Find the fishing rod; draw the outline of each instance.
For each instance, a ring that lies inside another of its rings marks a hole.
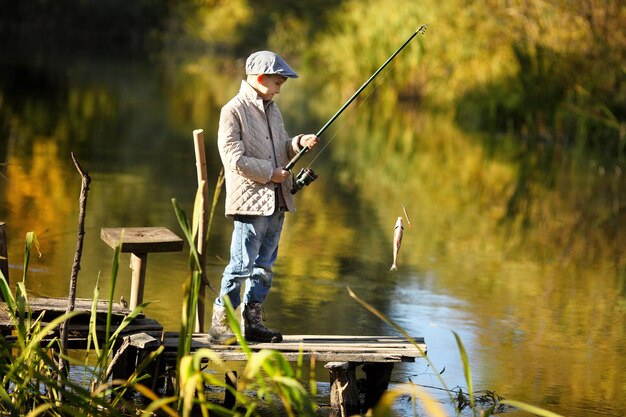
[[[316,136],[320,136],[360,94],[370,83],[400,52],[418,34],[423,34],[428,26],[423,24],[375,71],[372,75],[344,104],[326,123],[317,133]],[[299,190],[313,182],[318,177],[310,167],[303,168],[297,175],[290,193],[294,194]],[[291,159],[284,169],[290,171],[301,157],[311,149],[306,145]]]

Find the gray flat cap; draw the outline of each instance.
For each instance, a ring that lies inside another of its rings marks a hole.
[[[247,58],[245,67],[246,71],[246,74],[278,74],[290,78],[299,78],[297,74],[280,56],[273,52],[269,51],[259,51],[252,54]]]

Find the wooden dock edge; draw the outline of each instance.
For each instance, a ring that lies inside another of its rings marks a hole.
[[[388,388],[394,364],[405,362],[413,362],[426,354],[427,348],[423,338],[415,337],[411,342],[400,336],[284,335],[281,343],[249,343],[250,349],[254,352],[267,349],[280,351],[286,360],[294,362],[314,356],[317,362],[325,362],[325,367],[329,372],[331,416],[344,416],[364,413],[377,404],[381,397]],[[145,351],[164,346],[164,351],[161,356],[161,367],[175,362],[179,333],[165,332],[161,341],[149,335],[135,335],[130,343],[137,351],[139,355],[145,357]],[[211,349],[221,360],[237,362],[248,360],[248,355],[237,345],[223,345],[212,343],[207,334],[194,334],[192,338],[192,352],[204,348]],[[360,365],[366,376],[364,388],[365,394],[361,403],[357,384],[356,371]],[[223,404],[232,406],[233,399],[226,395]],[[226,381],[232,385],[232,381]]]

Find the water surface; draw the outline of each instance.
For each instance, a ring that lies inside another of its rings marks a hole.
[[[411,381],[424,386],[450,410],[435,372],[441,372],[448,388],[467,387],[453,331],[459,333],[471,360],[474,388],[538,405],[567,416],[621,416],[626,402],[626,336],[626,269],[622,258],[625,186],[619,161],[601,160],[579,149],[566,149],[538,144],[522,146],[515,138],[465,133],[446,117],[429,114],[410,101],[394,107],[373,96],[355,112],[350,112],[322,138],[331,142],[312,165],[320,178],[296,195],[297,213],[288,215],[281,244],[274,285],[266,306],[269,326],[291,334],[397,334],[394,329],[373,316],[348,295],[347,287],[416,336],[425,336],[434,370],[424,360],[395,367],[393,384]],[[78,60],[60,63],[16,59],[0,64],[0,220],[8,224],[11,284],[21,280],[25,233],[36,232],[42,256],[33,256],[25,284],[32,296],[66,296],[76,243],[80,178],[69,157],[72,151],[92,178],[87,210],[85,243],[78,286],[79,297],[91,297],[97,281],[103,294],[108,293],[113,252],[99,237],[101,227],[165,226],[182,236],[172,208],[173,198],[191,215],[196,179],[192,131],[204,128],[211,194],[221,165],[215,144],[219,107],[237,91],[241,75],[223,72],[217,58],[178,63]],[[183,252],[150,254],[144,300],[154,301],[145,312],[171,330],[178,330],[188,247]],[[302,80],[288,82],[279,98],[289,132],[316,131],[336,109],[304,109]],[[210,281],[216,289],[228,255],[232,223],[223,217],[223,195],[211,232],[208,252]],[[406,221],[398,272],[390,272],[393,228],[397,218],[405,205],[412,227]],[[129,254],[123,254],[115,298],[130,292]],[[401,413],[412,414],[409,401],[398,404]],[[311,154],[300,165],[311,162]]]

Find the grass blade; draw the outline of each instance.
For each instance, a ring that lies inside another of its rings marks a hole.
[[[432,369],[437,369],[422,349],[404,329],[392,320],[387,317],[375,308],[360,298],[352,291],[350,287],[346,287],[349,295],[365,308],[384,322],[390,325],[398,331],[409,341],[416,347],[422,356],[427,362]],[[454,405],[454,397],[452,396],[452,392],[447,386],[440,374],[437,371],[435,374],[440,383],[448,394],[450,400]],[[455,407],[458,416],[461,412]]]
[[[457,343],[463,365],[464,372],[468,389],[468,393],[471,407],[475,417],[476,415],[476,410],[474,402],[474,393],[472,381],[471,370],[468,357],[465,349],[460,337],[457,333],[453,331],[453,333]]]
[[[561,415],[523,402],[512,400],[501,400],[502,404],[505,404],[542,417],[564,417]]]
[[[25,251],[24,255],[23,274],[22,282],[26,282],[26,278],[30,260],[31,249],[34,244],[41,258],[41,253],[39,249],[39,243],[35,233],[31,231],[26,234]]]

